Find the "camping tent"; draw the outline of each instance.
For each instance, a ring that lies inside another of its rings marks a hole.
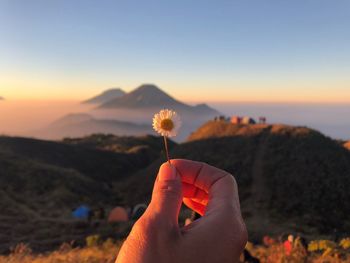
[[[231,119],[231,123],[234,124],[240,124],[242,122],[242,118],[238,116],[233,116]]]
[[[246,116],[242,118],[242,123],[245,124],[255,124],[256,122],[253,118]]]
[[[72,212],[72,216],[75,218],[83,219],[87,219],[89,216],[90,211],[91,211],[89,207],[85,205],[81,205]]]
[[[344,147],[348,149],[349,151],[350,149],[350,141],[349,141],[345,143],[344,142]]]
[[[109,214],[108,218],[108,222],[110,223],[121,222],[127,222],[129,218],[128,215],[128,214],[125,208],[118,206],[114,208],[113,208]]]

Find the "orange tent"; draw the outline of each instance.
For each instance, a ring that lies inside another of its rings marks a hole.
[[[238,116],[233,116],[231,119],[231,123],[234,124],[240,124],[242,122],[242,118]]]
[[[344,146],[346,148],[349,150],[350,150],[350,141],[349,141],[345,143]]]
[[[109,214],[108,218],[108,222],[110,223],[123,222],[127,222],[129,219],[128,214],[125,208],[121,207],[114,207]]]

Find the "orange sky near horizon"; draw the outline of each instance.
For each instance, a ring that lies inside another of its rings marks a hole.
[[[320,88],[316,90],[311,88],[306,87],[302,90],[293,90],[292,87],[286,90],[282,90],[277,88],[238,88],[234,86],[230,87],[214,88],[210,88],[202,89],[201,87],[191,86],[178,89],[175,85],[166,85],[167,89],[159,85],[163,90],[175,98],[181,101],[197,103],[205,102],[209,103],[214,102],[262,102],[281,103],[285,102],[298,103],[350,103],[350,88]],[[7,100],[38,101],[79,101],[87,99],[96,95],[111,87],[120,87],[106,84],[106,88],[100,88],[92,85],[81,88],[73,85],[69,88],[51,88],[47,87],[37,88],[28,86],[24,88],[0,88],[0,95]],[[124,91],[129,92],[135,88],[125,88],[121,87]]]
[[[141,82],[130,76],[118,76],[114,78],[103,75],[79,75],[73,76],[61,75],[53,72],[41,73],[28,71],[24,72],[3,71],[0,75],[0,96],[10,100],[47,100],[80,101],[94,96],[111,87],[119,87],[128,92],[136,88],[143,83],[153,83],[178,100],[190,102],[230,102],[234,101],[247,102],[295,102],[326,103],[350,103],[350,78],[343,75],[330,75],[324,74],[318,77],[314,75],[297,77],[290,75],[275,77],[258,74],[254,80],[249,76],[239,75],[228,77],[229,73],[203,80],[200,76],[194,76],[190,79],[168,79],[160,74],[158,78],[154,76],[140,76]],[[151,79],[156,81],[149,81]]]

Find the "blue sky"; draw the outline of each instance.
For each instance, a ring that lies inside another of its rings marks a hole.
[[[119,86],[129,91],[141,83],[150,82],[155,83],[177,97],[187,100],[197,100],[310,101],[350,101],[350,1],[299,0],[287,1],[276,0],[208,1],[116,1],[0,0],[0,95],[15,98],[81,98],[112,86]]]

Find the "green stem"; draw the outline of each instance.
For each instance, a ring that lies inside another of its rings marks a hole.
[[[164,142],[166,153],[166,157],[169,164],[171,164],[170,161],[169,152],[168,148],[167,137],[165,136],[163,136],[164,140]]]

